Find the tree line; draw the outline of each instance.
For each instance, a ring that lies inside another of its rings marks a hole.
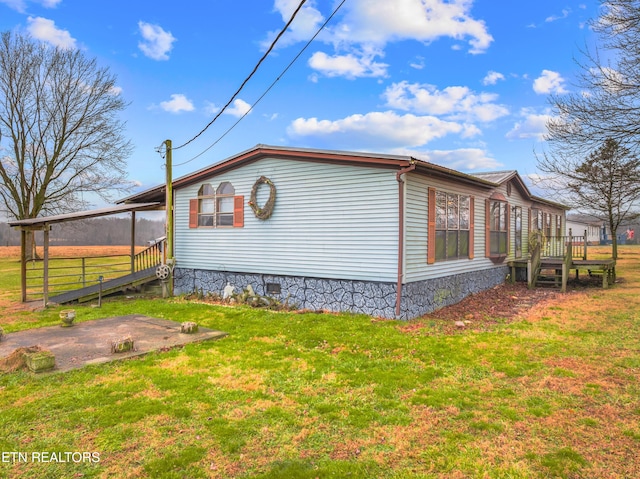
[[[129,245],[131,236],[131,218],[124,218],[115,217],[111,218],[97,218],[57,224],[53,225],[50,234],[50,245],[54,246],[117,245]],[[149,241],[164,236],[165,232],[165,226],[163,221],[138,218],[136,222],[135,235],[135,245],[145,245]],[[0,246],[20,246],[20,232],[10,227],[5,223],[0,223]],[[42,232],[36,232],[36,243],[42,245]]]

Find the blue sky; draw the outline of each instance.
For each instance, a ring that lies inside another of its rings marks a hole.
[[[182,176],[259,144],[406,154],[465,172],[517,169],[524,176],[537,173],[534,151],[544,151],[542,137],[549,112],[548,95],[573,91],[580,51],[595,40],[586,22],[598,15],[598,0],[539,0],[535,1],[485,0],[347,0],[327,26],[272,89],[234,129],[207,151],[270,86],[330,15],[340,1],[308,0],[289,30],[229,109],[196,140],[174,151],[174,177]],[[65,48],[79,48],[117,76],[121,96],[131,105],[121,114],[135,149],[128,161],[129,176],[140,191],[165,181],[164,161],[155,149],[167,138],[179,147],[200,132],[234,93],[296,8],[300,0],[174,1],[0,0],[0,30],[26,31],[34,37]]]

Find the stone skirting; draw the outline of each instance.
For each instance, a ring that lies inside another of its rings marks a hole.
[[[443,307],[457,303],[469,295],[489,289],[497,285],[504,283],[509,272],[509,266],[503,266],[428,280],[405,284],[402,290],[401,314],[399,319],[411,319],[434,311]]]
[[[314,310],[345,311],[392,319],[396,318],[396,283],[299,277],[176,268],[174,272],[174,293],[179,294],[187,294],[197,292],[204,294],[213,293],[222,295],[224,289],[227,284],[234,286],[236,292],[240,292],[250,284],[257,295],[270,296],[301,309]],[[460,301],[470,294],[482,291],[503,283],[508,273],[507,266],[406,284],[402,286],[401,313],[398,319],[411,319]],[[275,286],[280,288],[279,294],[267,290],[268,286]]]

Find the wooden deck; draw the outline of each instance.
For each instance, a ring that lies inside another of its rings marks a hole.
[[[538,286],[549,286],[558,288],[566,292],[567,282],[571,271],[576,270],[576,279],[579,279],[580,271],[586,271],[589,276],[602,276],[602,287],[606,288],[615,282],[616,276],[615,269],[616,263],[613,258],[597,259],[587,259],[587,248],[586,237],[574,236],[570,232],[568,236],[551,238],[544,238],[540,233],[538,239],[531,248],[528,257],[519,258],[508,263],[511,269],[511,281],[515,282],[518,269],[525,269],[527,273],[527,281],[530,288]]]
[[[527,280],[530,287],[547,285],[558,287],[564,292],[566,289],[567,282],[571,271],[575,269],[576,279],[580,278],[580,271],[586,272],[590,276],[602,276],[602,287],[607,288],[615,282],[616,276],[615,268],[616,264],[615,259],[595,259],[589,260],[579,259],[575,259],[568,263],[562,258],[541,258],[538,267],[536,271],[532,271],[531,263],[528,259],[522,258],[508,263],[511,269],[510,282],[515,282],[517,268],[525,268],[527,271]]]
[[[572,269],[576,269],[576,279],[579,279],[579,270],[586,270],[590,276],[597,275],[602,275],[602,287],[606,288],[615,282],[615,267],[616,263],[614,259],[601,259],[597,260],[572,260]]]

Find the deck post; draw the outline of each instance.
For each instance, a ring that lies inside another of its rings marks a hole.
[[[565,251],[566,256],[565,261],[566,263],[566,260],[570,261],[573,257],[573,240],[572,231],[573,230],[569,229],[569,234],[567,243],[566,248],[566,253]]]
[[[584,235],[584,240],[583,259],[586,260],[587,260],[587,244],[588,246],[587,237],[587,231],[585,228]]]
[[[20,229],[21,235],[21,263],[20,267],[21,269],[21,300],[24,304],[27,300],[27,279],[26,256],[26,230],[23,228]]]
[[[568,275],[568,266],[566,262],[563,262],[562,267],[562,281],[561,292],[566,292],[567,283]]]
[[[48,302],[49,284],[49,230],[50,226],[46,223],[43,230],[44,255],[43,268],[43,307],[46,307]]]
[[[135,271],[135,240],[136,218],[136,212],[131,210],[131,233],[130,266],[130,271],[132,275]]]

